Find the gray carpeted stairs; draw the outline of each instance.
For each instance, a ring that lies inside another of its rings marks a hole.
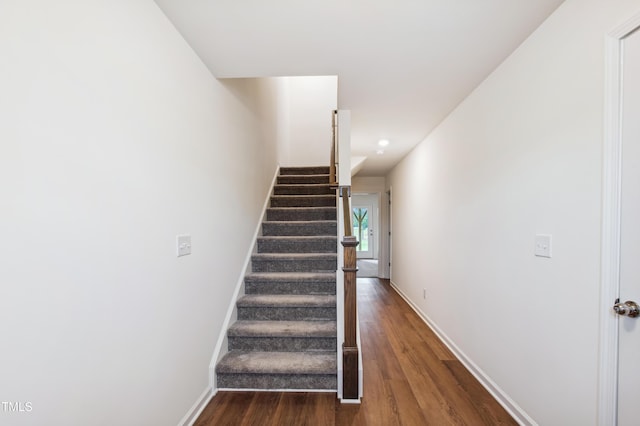
[[[335,190],[329,186],[329,167],[305,167],[301,168],[281,168],[257,245],[257,252],[252,257],[252,272],[245,277],[245,294],[237,302],[238,319],[228,330],[228,352],[216,366],[217,386],[221,389],[312,389],[337,390],[336,313],[337,227]]]

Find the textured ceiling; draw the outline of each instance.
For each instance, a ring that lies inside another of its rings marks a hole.
[[[423,140],[435,126],[511,53],[561,4],[563,0],[322,0],[295,1],[291,0],[155,0],[216,77],[243,77],[337,75],[339,83],[338,105],[340,109],[350,109],[352,117],[352,155],[367,157],[359,175],[382,176],[417,144]],[[391,140],[383,155],[376,155],[377,141],[382,138]]]

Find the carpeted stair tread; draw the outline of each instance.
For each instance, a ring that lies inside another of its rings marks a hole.
[[[306,188],[329,188],[332,186],[328,183],[304,183],[302,184],[277,184],[276,183],[275,188],[294,188],[303,190]]]
[[[285,200],[290,199],[308,199],[312,200],[317,199],[330,199],[335,201],[336,195],[318,194],[288,194],[286,195],[275,195],[270,198],[275,199],[281,199]],[[301,207],[310,207],[308,206],[298,206]],[[327,207],[325,206],[317,206],[320,207]],[[296,207],[295,205],[291,207]]]
[[[332,187],[327,183],[322,184],[276,184],[274,188],[274,195],[328,195],[335,196],[336,187]]]
[[[337,236],[267,236],[265,237],[259,237],[257,243],[259,253],[335,253],[337,245]]]
[[[333,375],[337,373],[337,361],[335,352],[259,352],[233,351],[226,354],[216,367],[216,372],[220,373],[269,374],[283,374],[296,375],[300,374],[311,375],[322,375],[329,374]]]
[[[273,195],[271,198],[271,207],[319,207],[336,206],[336,195]]]
[[[337,208],[329,206],[330,207],[291,207],[269,208],[267,210],[267,221],[291,222],[306,221],[319,221],[323,220],[328,221],[335,221],[337,217]]]
[[[241,297],[237,303],[237,307],[260,307],[258,308],[273,307],[280,308],[285,307],[289,308],[294,307],[336,307],[336,295],[310,295],[284,294],[280,295],[266,294],[249,294]]]
[[[259,237],[259,239],[267,240],[280,241],[289,241],[287,240],[296,241],[308,241],[323,240],[332,241],[337,240],[337,236],[323,235],[318,236],[271,236]]]
[[[239,337],[305,337],[309,338],[326,337],[336,337],[337,333],[337,328],[336,321],[325,321],[321,320],[315,321],[262,321],[242,320],[235,323],[228,329],[228,336]]]
[[[277,178],[277,184],[303,184],[307,183],[314,184],[320,183],[322,184],[326,184],[330,183],[330,174],[310,174],[308,175],[279,175]]]
[[[262,226],[263,236],[292,236],[296,235],[303,236],[330,235],[336,235],[337,229],[337,220],[322,220],[320,221],[300,221],[292,222],[270,221],[264,221]]]
[[[281,176],[288,175],[311,175],[324,174],[329,175],[330,171],[329,167],[323,166],[309,166],[307,167],[281,167],[279,173]]]
[[[245,290],[246,294],[324,294],[336,295],[336,276],[335,272],[262,272],[264,273],[253,272],[245,276]]]
[[[337,269],[337,253],[259,253],[252,255],[251,261],[252,263],[252,270],[256,272],[308,272],[331,271]]]
[[[332,259],[337,257],[337,253],[257,253],[252,256],[254,258],[270,260],[292,260],[315,259],[321,260],[326,259]]]
[[[307,224],[310,225],[319,225],[326,224],[333,225],[337,223],[337,220],[310,220],[306,221],[295,221],[292,223],[285,223],[288,225],[295,226],[299,226]],[[265,221],[262,223],[271,224],[283,224],[279,221]]]
[[[269,207],[267,210],[267,214],[272,214],[287,213],[293,216],[298,213],[303,216],[306,213],[322,213],[328,215],[333,215],[331,219],[323,219],[326,220],[336,220],[337,210],[336,206],[321,206],[319,207]],[[285,220],[291,220],[289,219],[282,219]]]
[[[264,273],[250,273],[245,276],[245,282],[250,281],[287,281],[310,282],[315,282],[336,281],[336,272],[301,272],[293,273],[271,272],[266,272]]]

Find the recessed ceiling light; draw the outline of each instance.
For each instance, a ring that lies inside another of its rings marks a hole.
[[[378,145],[382,147],[385,147],[389,145],[389,140],[384,139],[380,139],[382,140],[379,140]]]
[[[380,149],[381,150],[377,150],[376,152],[379,156],[380,155],[384,154],[384,150]]]

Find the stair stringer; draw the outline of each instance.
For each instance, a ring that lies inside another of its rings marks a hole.
[[[251,262],[252,257],[257,251],[258,237],[262,236],[262,223],[266,218],[267,210],[270,205],[270,200],[273,195],[275,186],[280,170],[280,165],[276,169],[270,185],[270,190],[267,194],[263,205],[261,214],[258,220],[251,245],[246,257],[237,283],[221,329],[222,330],[215,347],[209,367],[209,384],[214,396],[218,391],[216,374],[215,370],[216,366],[223,356],[228,353],[228,340],[227,331],[232,323],[237,320],[237,303],[239,298],[244,295],[244,284],[245,276],[252,271]]]
[[[244,295],[237,299],[237,319],[228,330],[228,350],[215,365],[216,384],[219,391],[278,391],[292,392],[337,391],[337,355],[335,345],[337,328],[336,317],[336,296],[335,292],[337,260],[336,245],[336,194],[329,184],[329,167],[324,166],[308,167],[280,167],[265,220],[262,225],[262,236],[258,237],[257,253],[252,256],[252,272],[244,277]],[[334,245],[307,242],[296,248],[300,237],[319,239],[333,239]],[[285,327],[282,322],[273,328],[269,321],[290,321]],[[277,223],[287,224],[286,228],[273,226]],[[308,261],[316,258],[318,263]]]

